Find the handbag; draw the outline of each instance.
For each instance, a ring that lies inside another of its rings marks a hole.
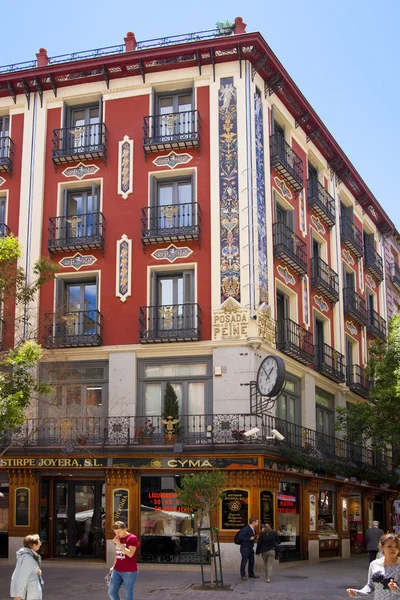
[[[111,573],[108,573],[105,577],[105,581],[107,588],[109,588],[111,579]]]
[[[276,541],[275,546],[275,560],[279,560],[280,556],[280,548],[278,543]]]

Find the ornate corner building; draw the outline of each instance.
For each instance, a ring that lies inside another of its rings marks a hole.
[[[239,17],[232,30],[215,30],[139,43],[130,32],[123,45],[50,58],[42,48],[35,61],[0,68],[0,235],[18,235],[29,266],[46,254],[59,266],[55,281],[42,287],[32,326],[45,350],[39,377],[52,384],[52,392],[31,407],[24,426],[7,436],[0,461],[0,545],[11,557],[25,534],[39,531],[45,558],[86,557],[111,560],[113,521],[122,518],[141,539],[141,562],[198,563],[197,517],[181,509],[174,489],[184,474],[219,468],[227,473],[226,495],[212,521],[220,530],[223,564],[237,564],[233,535],[253,515],[274,526],[282,540],[281,561],[310,560],[362,551],[365,531],[372,519],[379,520],[383,529],[391,528],[394,472],[397,467],[392,457],[346,441],[334,430],[335,409],[350,402],[369,402],[369,382],[365,372],[370,340],[385,338],[388,319],[399,310],[400,285],[399,236],[392,222],[260,34],[249,33]],[[284,358],[286,370],[285,388],[273,404],[259,396],[254,383],[258,367],[268,353]],[[12,306],[2,313],[1,344],[7,350],[16,340]],[[180,406],[177,416],[164,414],[166,384],[171,383]],[[281,442],[270,436],[274,428],[285,437]],[[242,433],[257,427],[256,438]]]

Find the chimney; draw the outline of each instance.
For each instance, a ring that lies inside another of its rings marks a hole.
[[[239,34],[246,33],[246,25],[241,17],[236,17],[234,21],[234,34]]]
[[[137,44],[135,36],[136,35],[132,32],[128,32],[125,38],[124,37],[125,45],[125,51],[128,52],[134,51],[136,48]]]
[[[44,48],[40,48],[38,53],[36,54],[37,62],[37,67],[40,67],[48,65],[49,61],[48,55],[47,54],[47,50]]]

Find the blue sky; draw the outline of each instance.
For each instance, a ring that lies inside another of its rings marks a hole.
[[[158,0],[120,4],[104,0],[81,2],[77,5],[44,0],[38,3],[27,0],[21,0],[14,11],[8,2],[7,27],[2,28],[1,65],[34,59],[39,47],[46,47],[49,56],[122,43],[127,30],[134,31],[137,41],[214,28],[216,21],[232,20],[241,15],[247,24],[247,31],[260,31],[300,89],[317,112],[396,226],[400,231],[400,195],[396,175],[399,171],[400,153],[398,147],[400,129],[397,113],[400,106],[400,37],[398,31],[400,20],[400,0],[339,0],[324,2],[313,0],[287,0],[283,2],[227,0],[174,3]]]

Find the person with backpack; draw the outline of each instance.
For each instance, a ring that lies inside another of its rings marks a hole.
[[[255,528],[259,525],[259,519],[256,517],[251,517],[249,521],[249,525],[247,525],[237,534],[237,539],[240,544],[241,561],[240,568],[240,576],[243,581],[247,581],[246,572],[246,566],[248,562],[248,578],[258,578],[259,576],[254,573],[255,558],[254,551],[254,545],[256,536],[256,532]]]
[[[265,524],[261,529],[257,544],[256,553],[257,555],[261,554],[264,563],[266,582],[270,584],[274,560],[279,559],[279,549],[280,539],[276,532],[271,527],[269,524]]]

